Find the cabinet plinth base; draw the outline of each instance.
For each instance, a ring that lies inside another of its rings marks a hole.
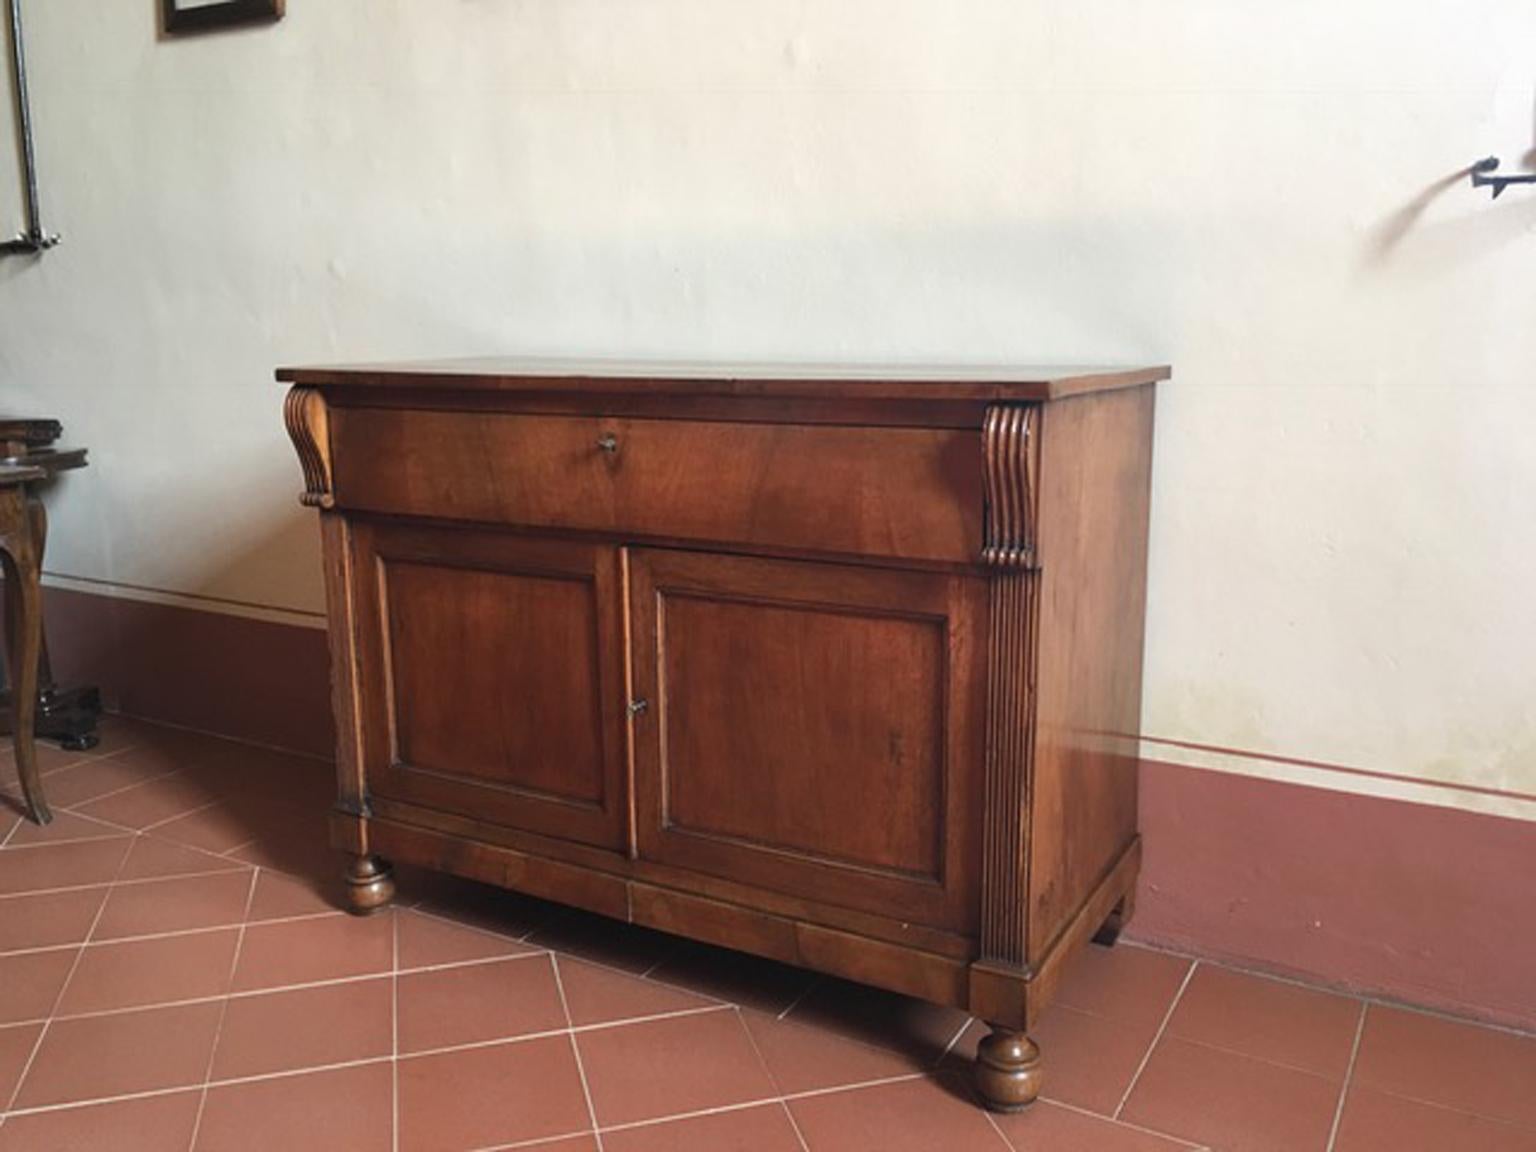
[[[974,1074],[977,1091],[986,1107],[997,1112],[1018,1112],[1030,1105],[1039,1095],[1043,1079],[1042,1059],[1038,1046],[1023,1033],[1003,1028],[996,1028],[978,1044]]]
[[[366,915],[386,906],[394,899],[395,885],[390,865],[380,857],[372,855],[361,855],[350,858],[345,874],[348,910],[356,915]]]

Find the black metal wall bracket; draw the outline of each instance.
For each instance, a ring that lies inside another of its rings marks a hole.
[[[61,241],[61,236],[54,234],[19,234],[12,239],[0,242],[0,256],[20,254],[33,254],[40,253],[55,246]]]
[[[1497,199],[1510,185],[1527,185],[1536,184],[1536,173],[1516,175],[1493,175],[1501,167],[1499,158],[1491,156],[1474,163],[1470,170],[1473,188],[1490,187],[1492,199]]]
[[[14,90],[26,200],[27,229],[12,239],[0,242],[0,256],[20,254],[38,254],[58,244],[61,237],[50,233],[42,226],[27,79],[21,6],[20,0],[11,0],[9,10]]]

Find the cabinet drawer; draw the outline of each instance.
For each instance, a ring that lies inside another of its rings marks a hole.
[[[842,554],[969,562],[981,555],[983,503],[981,434],[967,430],[744,423],[338,407],[330,414],[337,504],[349,509],[546,528],[572,529],[663,540],[701,540]]]

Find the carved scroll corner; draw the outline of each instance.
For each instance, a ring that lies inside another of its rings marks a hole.
[[[317,389],[301,385],[291,388],[284,401],[284,416],[286,428],[299,458],[305,489],[300,498],[300,504],[330,510],[334,505],[327,406],[324,397]]]
[[[981,560],[985,565],[1005,569],[1034,568],[1037,512],[1038,405],[995,405],[987,409],[983,431],[983,446],[986,498],[985,528]]]

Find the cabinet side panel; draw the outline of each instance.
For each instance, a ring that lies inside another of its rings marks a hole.
[[[1039,542],[1040,588],[1034,773],[1030,792],[1029,957],[1037,965],[1060,933],[1136,836],[1136,785],[1146,589],[1146,566],[1154,390],[1151,386],[1060,400],[1043,409]]]

